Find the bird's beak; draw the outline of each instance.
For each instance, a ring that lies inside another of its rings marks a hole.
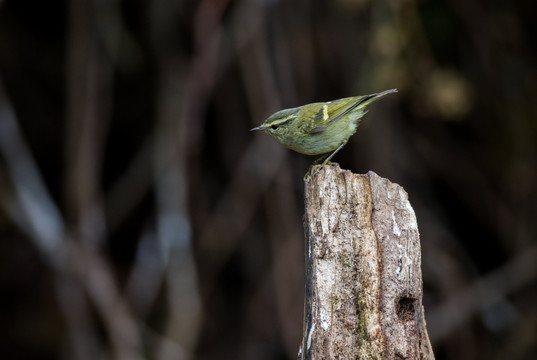
[[[262,125],[259,126],[251,129],[249,130],[252,131],[261,131],[265,130],[265,127]]]

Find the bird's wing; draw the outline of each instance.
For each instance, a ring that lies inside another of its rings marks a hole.
[[[307,124],[305,129],[309,134],[318,133],[326,130],[327,126],[339,120],[362,103],[374,96],[369,95],[367,96],[346,98],[330,102],[320,104],[314,108],[307,109],[309,113],[304,114],[304,118],[312,118]]]
[[[312,134],[321,132],[326,130],[329,125],[341,119],[350,112],[354,110],[358,107],[362,107],[367,105],[373,101],[388,94],[397,92],[397,89],[391,89],[382,92],[363,96],[345,98],[325,103],[321,103],[311,104],[317,106],[312,106],[305,109],[304,118],[313,119],[306,123],[304,131]]]

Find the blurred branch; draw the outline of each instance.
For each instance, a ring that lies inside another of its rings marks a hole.
[[[224,48],[218,56],[214,52],[218,50],[224,28],[220,25],[215,29],[215,20],[211,19],[210,31],[200,25],[198,31],[194,36],[198,52],[195,59],[191,59],[191,68],[187,87],[191,93],[204,94],[205,102],[199,96],[185,101],[189,109],[187,114],[194,115],[188,121],[191,131],[196,135],[190,136],[181,136],[181,143],[190,142],[189,152],[191,157],[198,153],[202,134],[204,121],[202,117],[208,96],[211,89],[221,76],[225,74],[236,58],[253,40],[262,25],[261,21],[251,21],[252,17],[248,10],[251,5],[258,6],[247,1],[241,1],[236,9],[232,10],[230,23],[242,27],[236,31],[236,44],[234,52]],[[120,225],[136,207],[154,184],[155,176],[146,171],[154,159],[155,134],[150,134],[145,142],[132,159],[127,169],[111,188],[107,195],[109,214],[108,228],[112,231]],[[267,106],[259,104],[253,105],[254,118],[259,118],[267,113],[260,109],[266,107],[273,109],[278,108],[279,101],[269,94],[267,96],[252,98],[253,102],[262,97],[264,102],[270,102]],[[160,177],[173,162],[173,158],[155,165],[156,178]],[[200,24],[204,23],[204,11],[211,11],[208,1],[200,6],[197,16],[200,20]],[[208,77],[207,67],[212,68],[213,76]],[[205,58],[213,59],[212,65]],[[218,64],[214,63],[214,59],[219,59]],[[271,81],[268,75],[265,80]],[[216,6],[222,7],[224,2]],[[201,77],[206,80],[199,81]],[[191,164],[192,168],[197,165]]]
[[[155,134],[149,134],[142,145],[132,157],[127,167],[111,187],[106,196],[107,207],[108,231],[113,232],[126,221],[135,209],[139,206],[143,199],[150,191],[154,183],[155,178],[154,174],[148,171],[151,167],[154,161],[155,141]],[[156,173],[161,173],[165,169],[156,169]]]
[[[116,285],[112,270],[106,261],[98,253],[96,246],[103,238],[105,229],[100,182],[101,177],[100,166],[104,149],[104,136],[110,114],[110,106],[112,89],[110,65],[99,51],[99,34],[98,22],[109,9],[98,7],[98,3],[92,0],[82,1],[73,0],[69,4],[68,25],[66,50],[67,54],[66,115],[66,174],[65,178],[67,213],[75,226],[75,237],[80,237],[81,242],[78,255],[83,255],[85,262],[85,269],[79,269],[86,290],[97,307],[107,328],[115,356],[120,359],[135,359],[140,357],[141,343],[139,328],[129,312]]]
[[[302,220],[302,215],[296,210],[302,207],[295,200],[292,173],[289,166],[281,166],[271,190],[264,193],[264,202],[267,216],[271,249],[272,271],[267,276],[274,280],[276,306],[287,357],[291,359],[295,357],[300,340],[302,330],[301,326],[303,314],[301,310],[303,306],[304,280],[304,250]]]
[[[99,352],[95,329],[87,325],[91,323],[88,305],[85,301],[84,290],[95,303],[108,330],[116,355],[120,359],[137,359],[139,351],[138,327],[131,317],[117,290],[111,270],[103,259],[92,249],[87,248],[82,244],[67,240],[67,235],[62,216],[48,193],[30,153],[19,131],[13,111],[2,98],[4,113],[2,117],[1,146],[17,196],[6,203],[7,210],[22,231],[26,232],[43,254],[49,265],[56,270],[56,289],[59,303],[67,325],[74,359],[92,359]],[[97,127],[97,109],[103,109],[102,102],[97,105],[95,92],[97,88],[95,81],[99,77],[95,72],[95,63],[86,63],[87,58],[93,58],[84,51],[95,42],[91,40],[81,41],[77,28],[73,30],[71,66],[67,77],[71,81],[68,94],[72,94],[68,118],[72,119],[68,137],[68,167],[67,183],[70,190],[67,195],[69,211],[78,214],[81,234],[93,240],[103,235],[102,208],[96,205],[99,179],[98,166],[103,148],[101,131]],[[85,7],[77,8],[74,16],[78,19],[86,19]],[[76,11],[84,12],[81,17]],[[83,108],[81,119],[79,110]],[[89,89],[83,87],[89,83]]]
[[[44,260],[52,269],[57,271],[56,286],[56,291],[62,312],[68,328],[68,336],[75,359],[84,360],[92,360],[98,342],[91,329],[86,326],[90,321],[84,297],[78,284],[72,282],[67,272],[69,268],[69,253],[65,246],[64,235],[65,230],[62,217],[56,205],[49,194],[31,154],[20,132],[15,114],[3,92],[3,87],[0,82],[0,150],[6,162],[7,172],[11,178],[11,182],[15,188],[15,197],[5,196],[6,201],[1,202],[20,230],[33,240],[36,247],[41,253]]]
[[[158,296],[163,280],[163,276],[165,268],[161,253],[158,248],[156,236],[153,229],[146,229],[142,234],[138,247],[133,267],[125,287],[125,293],[127,298],[138,316],[143,319],[149,316],[153,305]]]
[[[14,111],[4,93],[3,85],[0,78],[0,150],[6,162],[7,172],[15,189],[16,197],[2,203],[18,227],[36,242],[37,247],[42,253],[45,259],[52,265],[60,263],[63,255],[60,250],[64,229],[62,215],[51,197],[41,176],[40,172],[20,131]]]
[[[98,50],[99,30],[96,25],[101,17],[96,8],[97,4],[94,0],[73,0],[69,4],[67,40],[66,49],[67,64],[66,69],[66,96],[65,173],[65,197],[68,220],[76,224],[83,240],[95,244],[102,239],[104,228],[104,216],[100,198],[100,166],[104,149],[104,138],[110,114],[111,84],[110,65]]]
[[[198,4],[194,33],[194,53],[191,59],[183,59],[175,50],[175,44],[166,41],[176,20],[174,16],[176,4],[172,2],[158,1],[151,5],[150,29],[158,71],[157,78],[156,104],[157,120],[155,139],[155,167],[154,171],[157,211],[157,236],[164,263],[166,268],[165,279],[167,287],[168,315],[164,327],[165,336],[181,345],[184,351],[180,354],[181,358],[193,358],[202,324],[202,310],[198,286],[198,275],[192,247],[192,233],[188,202],[189,186],[186,171],[196,171],[194,163],[189,165],[188,158],[198,151],[203,125],[203,117],[208,101],[208,95],[213,88],[220,43],[220,19],[227,5],[227,1],[221,2],[206,0]],[[163,341],[157,350],[157,356],[163,359],[175,359],[178,354]]]
[[[431,341],[436,342],[440,341],[448,335],[454,332],[478,312],[486,310],[513,293],[537,280],[537,245],[533,245],[520,253],[503,266],[478,280],[471,286],[463,290],[459,291],[436,308],[432,308],[427,314],[427,320]]]
[[[412,133],[413,143],[425,164],[432,169],[458,194],[458,198],[465,202],[468,209],[473,209],[476,217],[489,228],[497,230],[497,235],[500,239],[502,244],[513,244],[513,233],[517,241],[526,246],[531,243],[531,230],[525,226],[517,226],[517,221],[508,205],[494,188],[489,177],[483,172],[483,168],[473,161],[472,156],[451,137],[447,132],[429,130],[428,133],[418,132]],[[498,218],[502,218],[502,222],[497,222]],[[518,229],[514,234],[512,229]]]
[[[82,291],[84,289],[97,306],[114,345],[116,354],[119,359],[137,359],[139,350],[138,326],[132,318],[115,285],[111,269],[95,250],[70,240],[63,223],[63,219],[47,190],[28,148],[19,131],[14,113],[4,97],[0,95],[0,149],[6,161],[13,185],[16,190],[17,197],[2,203],[21,231],[26,232],[43,255],[48,264],[57,272],[56,287],[59,303],[67,324],[70,328],[69,333],[73,347],[74,355],[78,359],[91,359],[98,350],[94,347],[89,349],[87,344],[94,346],[98,343],[94,334],[95,329],[87,327],[89,315]]]
[[[283,162],[286,153],[284,149],[263,136],[255,136],[236,163],[230,183],[219,200],[214,210],[208,217],[200,236],[199,245],[202,251],[211,255],[211,269],[207,269],[207,288],[212,288],[220,271],[238,245],[239,240],[249,224],[258,205]],[[266,109],[275,109],[281,103],[274,80],[273,72],[270,66],[265,32],[263,31],[263,8],[260,3],[241,1],[233,22],[233,32],[236,37],[236,49],[244,82],[247,89],[248,100],[253,117],[260,119],[267,113]],[[264,154],[270,154],[269,159]]]

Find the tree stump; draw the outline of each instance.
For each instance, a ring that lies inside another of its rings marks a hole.
[[[416,217],[403,188],[371,172],[363,176],[342,169],[337,164],[326,166],[316,174],[305,178],[305,217],[304,221],[306,244],[306,282],[303,338],[297,359],[435,359],[426,329],[422,299],[421,257],[419,235]]]

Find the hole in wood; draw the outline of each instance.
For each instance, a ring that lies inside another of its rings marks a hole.
[[[415,305],[416,299],[405,297],[401,297],[403,298],[400,298],[397,304],[396,311],[398,316],[401,321],[406,322],[411,321],[414,319],[415,315]]]

